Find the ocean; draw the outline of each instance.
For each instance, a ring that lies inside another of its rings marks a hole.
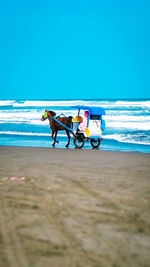
[[[45,109],[54,110],[58,116],[62,113],[67,116],[77,116],[77,110],[70,107],[73,105],[78,105],[99,106],[104,108],[107,114],[102,118],[105,119],[106,127],[103,133],[103,140],[99,149],[102,150],[127,151],[134,151],[146,153],[150,153],[150,100],[121,100],[65,100],[61,101],[41,100],[0,100],[0,146],[20,146],[43,147],[52,147],[52,141],[50,137],[50,129],[48,120],[42,122],[40,119],[43,114]],[[59,144],[55,147],[64,148],[67,142],[67,138],[64,131],[58,133]],[[86,142],[83,149],[92,149],[90,143]],[[71,140],[70,148],[74,148],[73,141]]]

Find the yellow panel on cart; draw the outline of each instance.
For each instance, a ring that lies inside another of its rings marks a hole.
[[[87,127],[84,132],[86,137],[89,137],[89,129]]]

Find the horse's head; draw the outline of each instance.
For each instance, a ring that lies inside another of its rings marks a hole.
[[[47,119],[48,118],[50,118],[56,116],[56,113],[52,111],[46,110],[45,110],[44,114],[41,118],[41,121],[43,121]]]

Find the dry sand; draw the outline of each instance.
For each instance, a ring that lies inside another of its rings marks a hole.
[[[0,267],[43,267],[47,266],[60,267],[107,267],[132,266],[136,267],[141,266],[146,267],[150,266],[150,154],[130,153],[90,150],[50,149],[44,148],[0,147],[0,223],[1,227],[0,238]]]

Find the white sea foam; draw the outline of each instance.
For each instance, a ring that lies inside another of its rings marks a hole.
[[[37,112],[0,112],[0,119],[13,119],[11,118],[15,119],[17,118],[24,119],[29,119],[29,118],[31,119],[40,118],[42,114]]]
[[[9,131],[0,131],[1,136],[2,134],[9,135],[14,135],[29,136],[48,136],[49,138],[50,134],[51,133],[39,133],[27,132],[23,132]],[[67,135],[63,134],[57,134],[57,136],[65,137]]]
[[[106,108],[117,108],[121,107],[125,108],[136,107],[150,108],[150,101],[100,101],[94,100],[92,101],[82,100],[58,101],[31,101],[27,100],[23,102],[17,102],[13,101],[13,107],[47,107],[62,106],[67,107],[77,105],[81,105],[96,106],[100,106]]]
[[[126,131],[131,130],[131,129],[134,130],[146,130],[146,131],[150,130],[150,123],[146,122],[148,123],[142,122],[120,122],[114,121],[116,122],[111,122],[107,121],[106,124],[107,129],[109,130],[109,128],[114,129],[122,129]]]
[[[117,101],[114,103],[118,106],[134,107],[132,106],[136,107],[150,107],[150,101]]]
[[[96,106],[104,105],[105,106],[110,106],[115,105],[115,102],[105,101],[99,101],[95,100],[91,101],[85,100],[74,100],[54,101],[47,101],[49,100],[41,101],[31,101],[27,100],[23,102],[15,102],[13,106],[14,107],[53,107],[57,106],[69,107],[79,105]]]
[[[22,103],[15,103],[14,102],[13,107],[47,107],[62,106],[68,106],[77,105],[81,105],[86,102],[80,100],[76,100],[74,101],[25,101]]]
[[[150,115],[150,110],[146,109],[142,110],[134,110],[130,109],[124,110],[113,110],[109,109],[111,110],[107,110],[106,115],[111,115],[115,116],[114,115],[118,116],[123,115],[133,116]]]
[[[116,122],[114,121],[119,122],[119,121],[122,122],[144,122],[148,123],[149,122],[150,124],[150,116],[140,116],[124,115],[106,115],[105,117],[106,121],[112,121]]]
[[[0,100],[0,106],[10,106],[14,104],[16,102],[13,100]]]
[[[33,110],[29,111],[28,110],[25,112],[19,111],[11,111],[3,112],[5,111],[0,111],[0,123],[18,122],[22,123],[37,124],[47,124],[48,121],[41,121],[41,118],[43,114],[41,111],[37,111]],[[64,114],[64,116],[75,116],[77,115],[76,112],[72,112],[69,110],[66,111],[62,110],[56,110],[56,113],[57,115]]]
[[[127,136],[119,134],[111,134],[109,135],[105,135],[104,134],[103,139],[107,140],[107,139],[111,140],[115,140],[119,142],[127,143],[140,144],[146,145],[150,145],[150,141],[137,141],[134,136],[132,138],[131,134],[129,139],[129,135],[127,139]]]
[[[24,101],[8,100],[0,100],[0,106],[4,106],[11,105],[14,107],[45,107],[62,106],[67,107],[77,105],[82,105],[97,106],[101,106],[106,108],[109,107],[117,107],[115,108],[122,107],[128,108],[133,107],[139,107],[150,108],[150,102],[149,100],[141,101],[117,101],[99,100],[89,100],[91,101],[85,100],[65,100],[61,101],[41,100],[28,100]]]

